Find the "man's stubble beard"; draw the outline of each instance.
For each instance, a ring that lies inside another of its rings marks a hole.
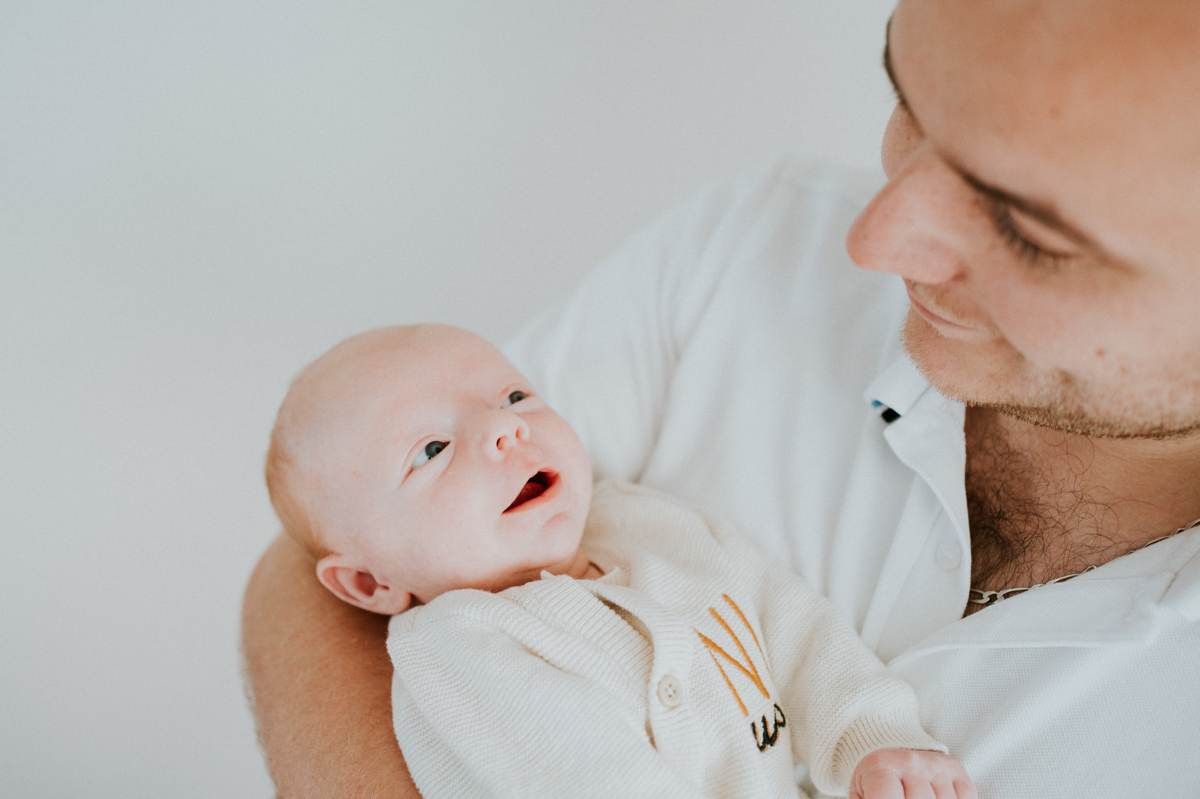
[[[903,347],[919,370],[940,393],[969,407],[989,409],[1046,429],[1093,438],[1161,440],[1174,440],[1200,434],[1200,374],[1168,386],[1148,386],[1132,377],[1106,391],[1086,384],[1061,370],[1037,376],[1003,374],[960,377],[953,373],[964,371],[961,364],[945,366],[929,352],[943,336],[910,311],[901,333]],[[1149,396],[1133,396],[1140,389],[1147,391]]]

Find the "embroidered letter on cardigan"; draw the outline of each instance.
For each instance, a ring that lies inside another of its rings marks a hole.
[[[719,644],[698,630],[697,634],[708,649],[713,660],[744,716],[749,717],[749,711],[722,664],[722,659],[747,678],[761,694],[763,698],[771,698],[757,665],[740,637],[726,619],[714,607],[709,607],[709,612],[732,641],[740,658],[733,655]],[[752,735],[760,751],[765,751],[777,742],[780,728],[786,726],[786,719],[780,706],[776,702],[773,717],[769,723],[765,713],[759,721],[751,721]],[[750,623],[736,603],[724,593],[723,598],[747,632],[766,668],[765,654]]]
[[[774,711],[774,726],[769,728],[767,718],[765,714],[761,717],[762,729],[761,736],[756,722],[751,721],[751,728],[760,752],[772,746],[777,742],[779,729],[786,726],[786,719],[782,710],[777,703],[773,707]]]

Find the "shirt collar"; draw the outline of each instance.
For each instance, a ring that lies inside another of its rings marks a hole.
[[[891,665],[930,652],[961,647],[1088,646],[1142,640],[1155,633],[1158,610],[1168,608],[1191,620],[1200,620],[1200,528],[1118,559],[1073,580],[1011,597],[981,613],[973,614],[944,628],[897,657]],[[964,476],[965,468],[964,407],[936,391],[904,352],[898,352],[863,393],[867,403],[899,414],[881,431],[896,456],[928,484],[959,531],[965,551],[970,551]],[[1053,613],[1048,610],[1047,600],[1053,600]]]
[[[1191,621],[1200,620],[1200,529],[1196,529],[1177,535],[1174,547],[1164,547],[1162,554],[1166,561],[1163,567],[1170,575],[1170,569],[1175,566],[1172,578],[1163,595],[1159,605],[1165,608],[1170,608]]]
[[[1200,530],[1193,530],[1113,561],[1064,583],[1044,586],[1009,598],[943,628],[890,661],[892,668],[918,657],[942,651],[971,648],[1092,647],[1149,641],[1159,630],[1160,613],[1169,610],[1193,621],[1200,617]]]
[[[928,381],[919,371],[905,352],[899,351],[870,384],[864,393],[864,398],[873,405],[890,408],[902,417],[908,414],[922,397],[933,389]]]
[[[944,396],[932,387],[906,354],[901,350],[867,388],[863,398],[882,411],[889,408],[899,416],[883,415],[886,425],[883,434],[894,454],[929,485],[961,536],[961,544],[969,549],[969,530],[964,479],[965,468],[964,405]]]

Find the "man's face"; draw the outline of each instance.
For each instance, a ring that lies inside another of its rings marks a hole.
[[[478,336],[453,328],[431,326],[401,331],[379,331],[356,343],[322,378],[328,389],[322,416],[328,432],[319,433],[321,469],[311,487],[326,515],[322,524],[363,557],[376,575],[426,601],[446,591],[466,587],[497,590],[527,581],[571,558],[579,546],[591,492],[591,470],[577,434],[540,397],[500,352]]]
[[[993,406],[1035,423],[1089,435],[1164,436],[1200,431],[1200,4],[1183,0],[900,0],[889,30],[889,62],[900,99],[885,135],[882,158],[889,183],[857,219],[846,245],[858,265],[903,276],[912,302],[903,333],[909,354],[938,390],[969,403]]]

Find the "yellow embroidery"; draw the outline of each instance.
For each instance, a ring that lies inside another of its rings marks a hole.
[[[749,655],[740,638],[728,623],[715,608],[710,607],[709,612],[733,640],[743,659],[740,661],[713,640],[697,630],[697,634],[706,646],[742,711],[744,716],[748,716],[748,712],[743,702],[717,657],[718,653],[751,680],[765,698],[769,699],[770,695],[753,660]],[[724,593],[723,598],[734,611],[749,632],[762,656],[763,652],[756,635],[744,614],[733,600]]]
[[[752,627],[738,605],[726,594],[721,595],[737,614],[743,624],[750,633],[760,653],[765,661],[765,655],[754,631]]]
[[[754,683],[765,699],[771,697],[754,661],[750,656],[739,635],[735,633],[729,622],[714,607],[708,607],[709,613],[733,640],[742,659],[738,659],[697,629],[696,633],[708,649],[709,653],[742,712],[744,717],[749,717],[748,710],[728,674],[717,656],[721,656]],[[772,709],[772,717],[769,721],[765,713],[758,720],[751,722],[751,731],[759,751],[764,752],[778,742],[780,729],[786,726],[787,722],[782,708],[776,702]],[[749,633],[766,667],[766,656],[753,628],[740,608],[727,594],[721,594],[723,598]]]
[[[717,660],[710,647],[710,655],[738,704],[744,716],[748,716],[748,711],[740,696],[723,668]],[[712,643],[702,635],[698,633],[702,639],[704,639],[707,645]]]

